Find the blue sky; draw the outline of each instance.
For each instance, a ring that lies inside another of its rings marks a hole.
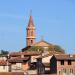
[[[32,14],[34,21],[35,27],[36,25],[37,41],[40,41],[42,36],[44,36],[44,39],[49,42],[53,44],[55,44],[59,45],[63,48],[64,48],[67,53],[75,53],[75,0],[0,0],[0,49],[2,49],[12,51],[19,51],[20,49],[25,47],[26,45],[26,29],[28,22],[31,8],[32,10]]]

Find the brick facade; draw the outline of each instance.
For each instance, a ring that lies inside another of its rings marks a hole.
[[[53,73],[57,73],[57,75],[75,75],[75,57],[74,56],[70,57],[70,55],[66,55],[68,54],[64,55],[56,55],[51,58],[50,65],[51,71],[49,72]]]
[[[32,16],[30,16],[29,23],[28,22],[28,27],[26,28],[27,32],[26,41],[26,45],[29,46],[33,46],[31,45],[35,44],[36,35],[35,31],[35,27],[33,21]]]

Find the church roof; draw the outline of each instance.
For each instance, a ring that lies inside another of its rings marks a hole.
[[[44,46],[44,47],[52,45],[53,44],[51,44],[44,40],[42,40],[40,41],[35,43],[33,46]]]
[[[31,15],[30,16],[28,26],[29,27],[34,27],[33,19]]]

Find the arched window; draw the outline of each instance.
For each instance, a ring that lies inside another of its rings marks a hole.
[[[33,44],[33,40],[31,40],[31,44]]]

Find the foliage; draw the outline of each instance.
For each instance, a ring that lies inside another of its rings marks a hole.
[[[10,52],[4,50],[1,50],[0,55],[6,55]]]
[[[39,53],[39,51],[43,52],[44,48],[39,46],[32,46],[26,51],[38,51]]]
[[[54,50],[58,52],[64,52],[64,51],[60,46],[56,45],[54,45]]]
[[[62,52],[64,53],[64,51],[60,46],[56,45],[52,45],[48,47],[48,51],[51,51]]]
[[[26,50],[28,51],[32,51],[43,52],[46,50],[46,51],[53,51],[65,53],[64,51],[60,46],[56,45],[51,45],[46,49],[44,47],[38,46],[32,46]]]
[[[54,47],[55,46],[51,45],[48,47],[48,51],[54,51]]]

